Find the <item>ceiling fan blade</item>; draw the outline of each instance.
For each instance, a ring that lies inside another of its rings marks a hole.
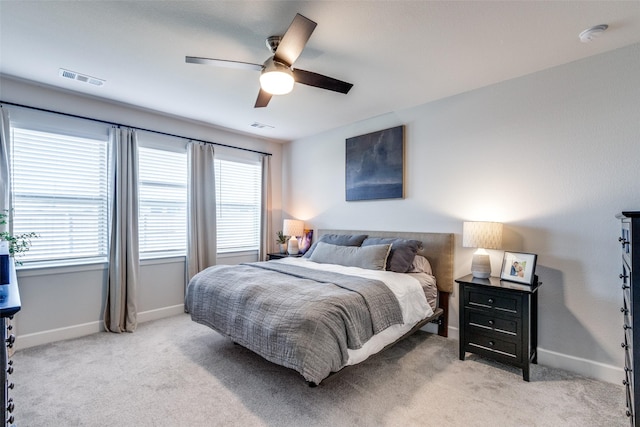
[[[320,88],[337,92],[347,94],[353,86],[353,84],[349,83],[326,76],[312,72],[299,69],[293,69],[294,80],[299,83]]]
[[[260,89],[254,108],[258,108],[265,107],[267,106],[272,96],[271,94],[261,89]]]
[[[240,69],[245,69],[252,70],[261,71],[264,65],[235,61],[196,57],[186,56],[185,59],[186,63],[209,65],[229,68]]]
[[[314,30],[317,25],[315,22],[297,13],[292,22],[282,38],[275,52],[274,57],[278,61],[283,62],[290,66],[294,63],[301,53]]]

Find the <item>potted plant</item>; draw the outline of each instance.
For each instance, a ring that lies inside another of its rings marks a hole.
[[[285,236],[282,231],[279,231],[275,234],[277,235],[277,239],[276,241],[279,247],[279,252],[282,254],[286,253],[287,249],[287,237],[289,236]]]
[[[14,235],[5,230],[0,232],[0,240],[7,242],[9,256],[14,258],[17,265],[22,265],[22,262],[16,259],[17,256],[23,256],[30,248],[32,243],[31,239],[39,237],[37,233],[33,232],[23,233]],[[7,225],[9,216],[6,212],[0,212],[0,226]]]

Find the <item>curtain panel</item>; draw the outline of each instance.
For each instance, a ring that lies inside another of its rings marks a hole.
[[[261,218],[261,228],[259,260],[262,261],[267,261],[267,255],[271,250],[275,235],[273,231],[272,220],[272,200],[271,166],[270,164],[271,156],[265,155],[262,158],[262,195]]]
[[[188,147],[189,176],[188,185],[188,225],[186,283],[197,273],[208,267],[216,264],[217,245],[216,226],[216,203],[214,157],[214,147],[210,144],[190,143]]]
[[[4,212],[6,210],[11,219],[12,212],[11,209],[11,198],[10,165],[9,157],[10,149],[10,130],[9,113],[7,109],[1,106],[0,107],[0,212]],[[8,220],[8,224],[1,227],[6,227],[13,222]]]
[[[133,332],[137,326],[137,291],[139,276],[138,217],[138,163],[136,133],[131,129],[112,128],[110,136],[112,147],[112,195],[108,279],[104,318],[104,323],[106,330],[117,333],[126,332]]]

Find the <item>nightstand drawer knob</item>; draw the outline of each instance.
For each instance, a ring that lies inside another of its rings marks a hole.
[[[495,345],[495,342],[493,341],[489,341],[488,344],[491,348],[492,347]]]
[[[494,319],[493,321],[492,319],[488,321],[489,326],[490,325],[494,325],[495,321],[494,323]]]
[[[494,303],[494,299],[493,298],[489,298],[488,301],[489,304],[493,304]]]

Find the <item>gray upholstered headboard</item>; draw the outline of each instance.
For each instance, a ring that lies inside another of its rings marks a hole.
[[[454,237],[454,233],[433,233],[411,232],[364,231],[362,230],[341,230],[319,229],[317,232],[317,238],[325,234],[365,234],[372,237],[395,237],[418,240],[423,243],[423,249],[418,252],[429,260],[437,282],[437,286],[440,291],[447,292],[453,292],[453,259]]]

